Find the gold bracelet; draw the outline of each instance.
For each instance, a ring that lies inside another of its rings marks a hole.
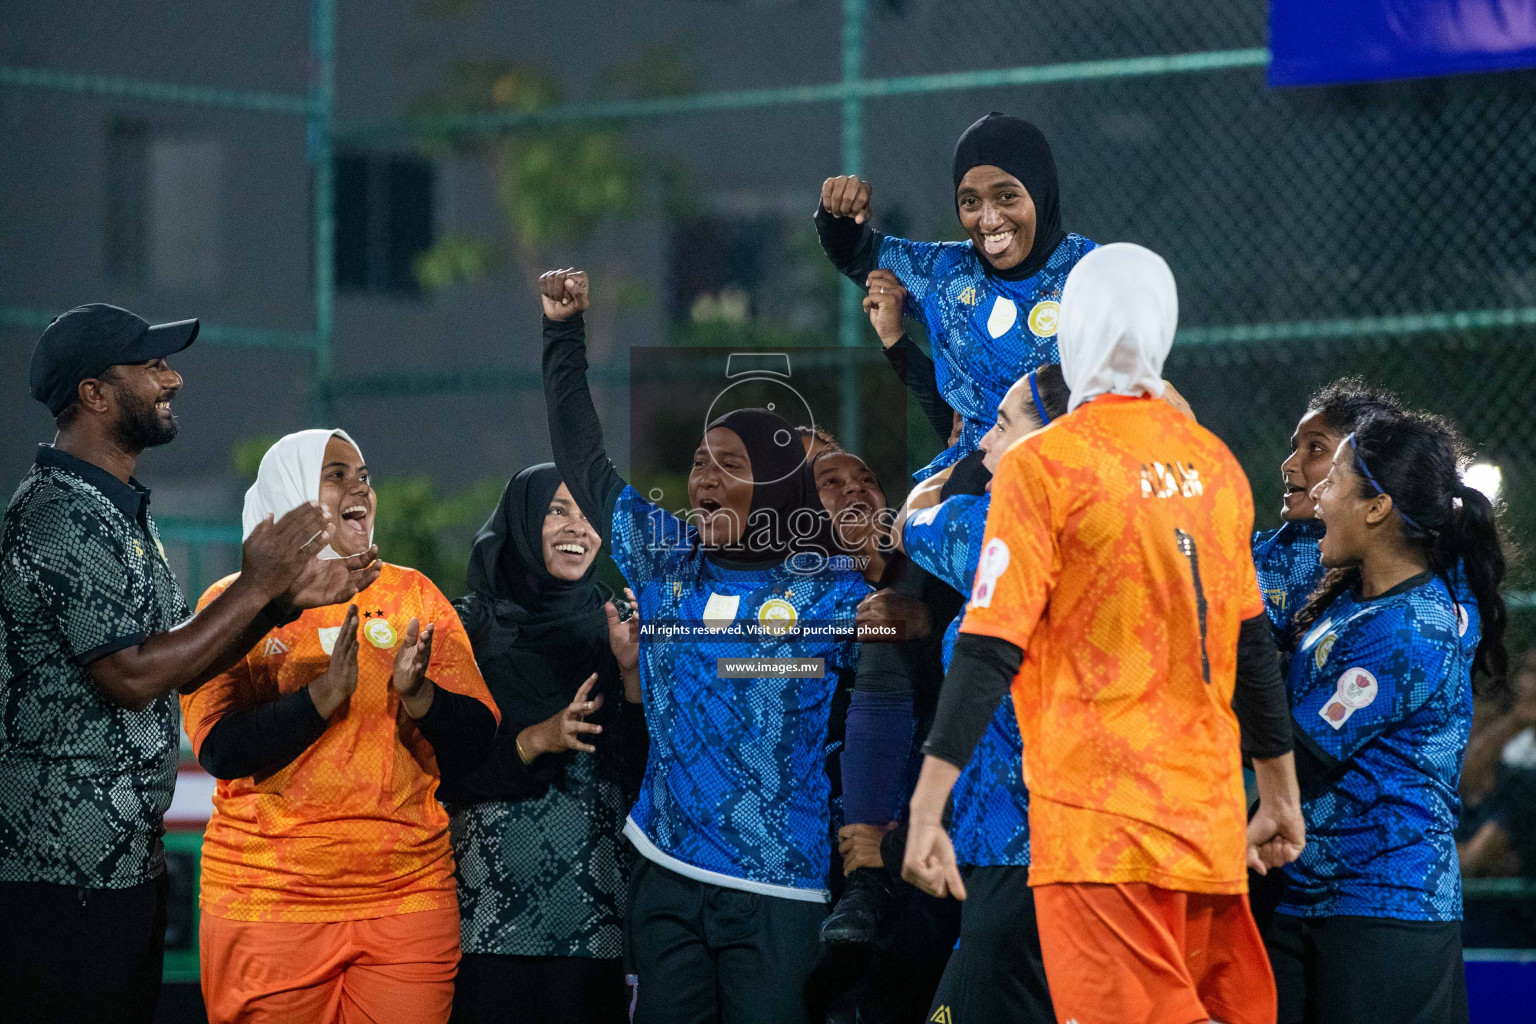
[[[514,739],[515,747],[520,759],[525,766],[530,766],[533,759],[526,754],[521,744],[521,737],[519,733]]]

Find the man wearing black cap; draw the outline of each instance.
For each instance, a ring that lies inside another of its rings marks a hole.
[[[0,907],[0,1014],[31,1022],[149,1022],[159,993],[166,911],[162,816],[171,799],[178,757],[179,692],[189,692],[245,655],[273,625],[296,617],[300,608],[343,602],[378,576],[376,553],[325,562],[314,557],[332,535],[331,515],[313,503],[257,528],[244,543],[240,577],[223,595],[193,617],[169,568],[149,508],[150,492],[132,477],[140,452],[174,439],[178,425],[170,404],[184,382],[165,360],[196,340],[198,320],[154,326],[116,306],[91,303],[56,317],[38,343],[30,367],[31,393],[53,413],[58,429],[54,444],[39,446],[36,461],[11,500],[0,530]]]

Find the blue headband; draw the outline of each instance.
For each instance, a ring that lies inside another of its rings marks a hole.
[[[1026,375],[1029,385],[1032,399],[1043,427],[1053,421],[1044,408],[1037,383],[1036,371],[1032,371]]]
[[[1378,495],[1391,497],[1375,478],[1366,465],[1360,453],[1354,432],[1351,432],[1344,440],[1350,445],[1355,465],[1360,472],[1370,484]],[[1393,499],[1393,508],[1406,523],[1420,532],[1433,537],[1437,533],[1423,527],[1403,511],[1396,499]]]

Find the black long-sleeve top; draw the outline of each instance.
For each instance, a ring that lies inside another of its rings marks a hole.
[[[607,455],[600,422],[588,387],[584,319],[579,313],[566,321],[543,318],[543,374],[548,422],[555,465],[575,501],[604,543],[610,543],[614,505],[626,484]]]
[[[881,242],[883,234],[873,230],[868,221],[860,225],[851,218],[833,216],[819,205],[813,218],[822,248],[835,268],[863,288],[869,273],[877,268]]]
[[[920,408],[940,439],[947,444],[953,425],[953,410],[943,398],[937,385],[935,363],[905,332],[898,341],[883,350],[887,360],[902,381],[912,393]]]
[[[329,722],[316,709],[306,686],[278,699],[229,712],[211,727],[199,750],[198,763],[214,777],[225,780],[269,775],[287,766],[322,736]],[[489,755],[496,731],[495,716],[475,698],[436,687],[431,706],[415,725],[432,746],[443,778],[473,770]]]

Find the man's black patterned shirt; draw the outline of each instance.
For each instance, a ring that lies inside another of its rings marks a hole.
[[[134,481],[126,485],[100,468],[48,446],[41,446],[34,465],[15,492],[0,528],[0,879],[102,888],[129,888],[159,875],[163,869],[162,819],[172,797],[178,757],[179,707],[175,693],[162,696],[140,711],[129,711],[106,699],[86,668],[94,661],[175,626],[190,613],[164,557],[156,528],[148,513],[149,492]]]

